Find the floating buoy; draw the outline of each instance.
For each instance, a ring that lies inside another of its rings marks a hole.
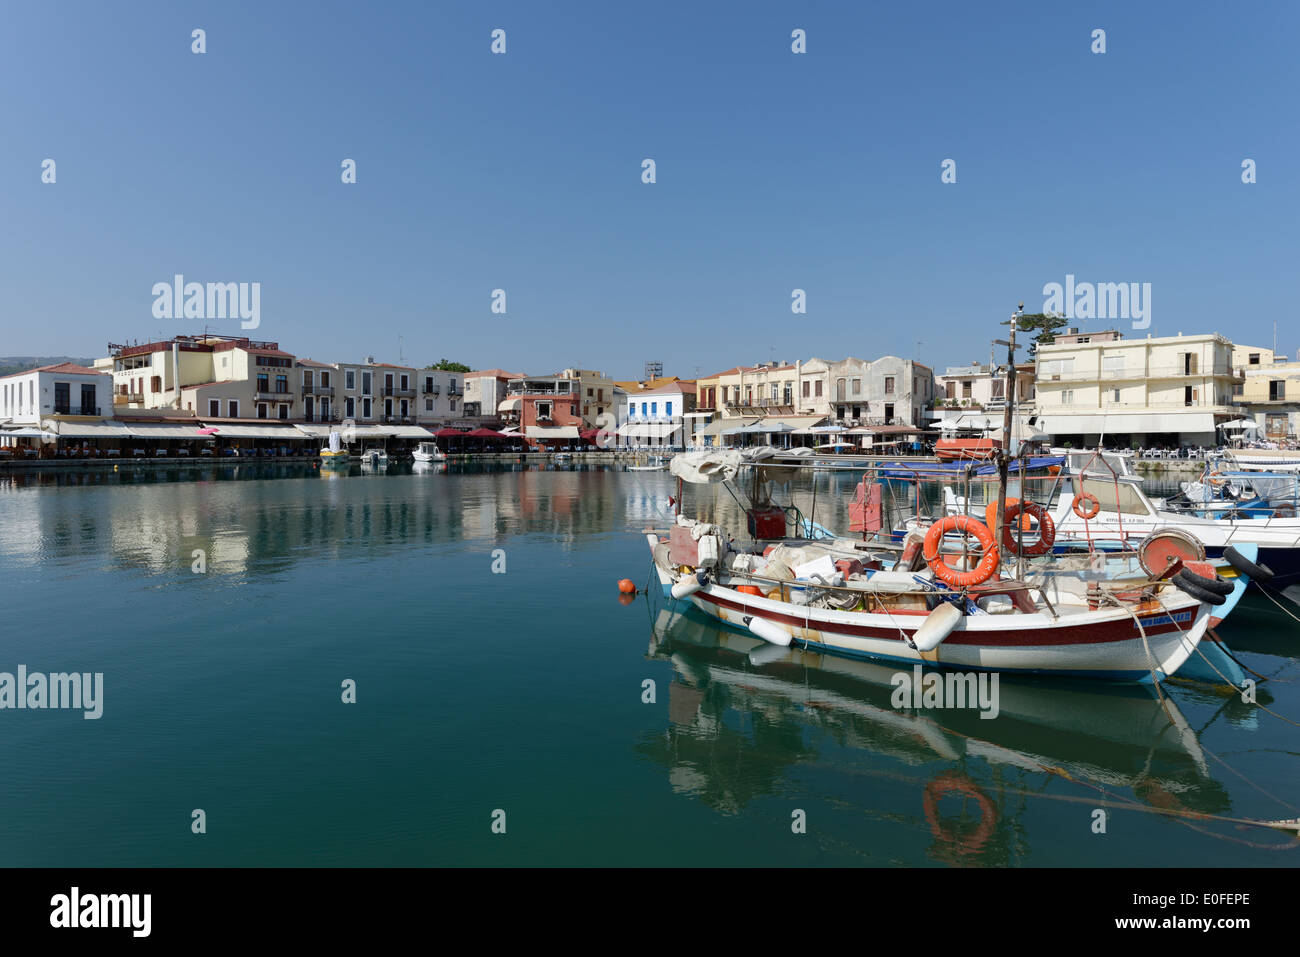
[[[618,582],[618,589],[621,594],[628,595],[636,595],[637,589],[633,581],[629,579],[623,579]]]

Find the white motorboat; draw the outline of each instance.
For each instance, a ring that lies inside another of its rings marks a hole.
[[[446,461],[446,454],[440,450],[435,442],[421,442],[413,453],[414,459],[418,462],[442,462]]]

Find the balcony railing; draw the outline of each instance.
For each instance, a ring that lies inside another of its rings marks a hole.
[[[332,397],[334,394],[334,388],[330,386],[326,386],[306,384],[302,386],[302,395],[310,395]]]
[[[258,389],[255,394],[257,400],[265,401],[293,402],[293,395],[286,389],[285,391],[274,391]]]
[[[423,394],[437,396],[441,394],[441,387],[437,385],[429,386],[426,385],[423,389]]]
[[[416,395],[414,388],[384,387],[382,393],[382,397],[399,397],[410,398]]]

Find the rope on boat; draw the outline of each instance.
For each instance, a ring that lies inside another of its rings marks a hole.
[[[1266,588],[1263,583],[1255,582],[1259,587],[1261,592],[1267,596],[1278,608],[1295,621],[1300,622],[1300,618],[1288,609],[1271,594],[1271,590]]]

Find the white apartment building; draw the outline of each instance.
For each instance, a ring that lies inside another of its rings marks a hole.
[[[1039,416],[1036,427],[1050,434],[1056,442],[1085,447],[1101,442],[1110,446],[1147,445],[1215,445],[1217,425],[1234,417],[1233,392],[1242,377],[1233,370],[1233,344],[1218,334],[1208,334],[1127,340],[1116,330],[1090,334],[1068,330],[1051,344],[1037,347],[1035,384]]]
[[[40,428],[42,422],[55,417],[91,416],[100,418],[113,415],[112,376],[94,369],[71,363],[61,363],[16,373],[0,378],[0,424]]]

